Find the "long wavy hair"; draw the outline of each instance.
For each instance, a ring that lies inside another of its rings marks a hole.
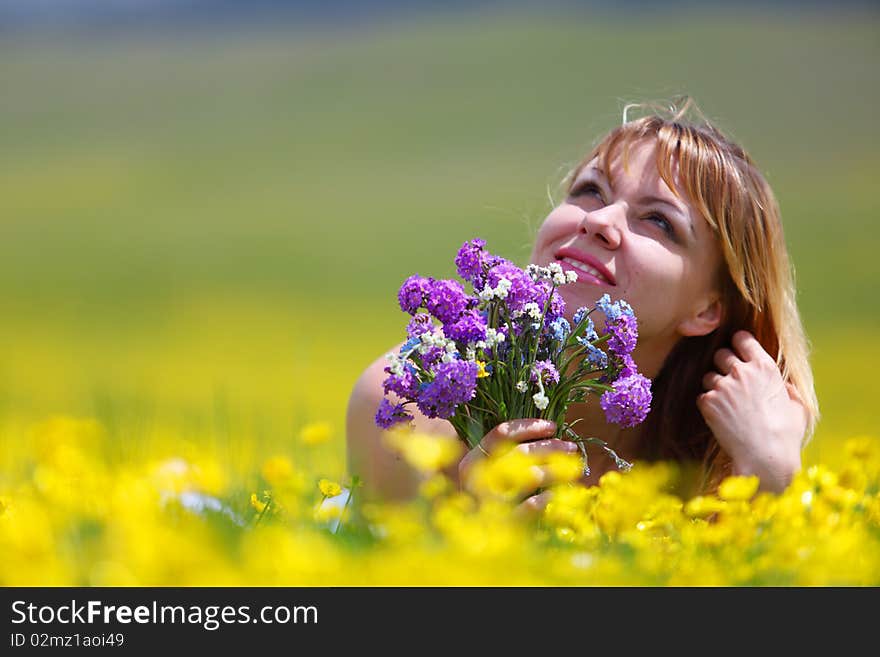
[[[786,248],[779,205],[769,185],[745,150],[712,125],[686,95],[667,104],[652,103],[625,106],[623,123],[606,135],[566,178],[565,186],[569,193],[582,167],[597,157],[610,176],[612,162],[622,153],[625,166],[631,144],[651,139],[656,142],[656,165],[663,180],[676,195],[683,193],[711,227],[721,247],[724,264],[717,273],[723,311],[721,324],[707,336],[683,337],[670,352],[653,383],[653,407],[644,424],[644,453],[637,456],[646,460],[673,459],[677,461],[696,461],[702,465],[701,490],[713,489],[731,470],[730,458],[721,450],[695,403],[702,391],[702,376],[713,368],[714,351],[730,345],[732,334],[741,329],[749,330],[777,363],[784,379],[792,384],[806,406],[809,419],[803,445],[812,437],[819,414],[809,359],[809,346],[796,304],[794,276]],[[673,181],[674,164],[678,165],[679,188]],[[633,110],[646,115],[627,121]]]

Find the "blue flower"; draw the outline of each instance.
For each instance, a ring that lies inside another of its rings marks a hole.
[[[407,352],[418,346],[421,342],[418,337],[411,337],[400,347],[399,355],[402,355]]]
[[[570,333],[571,331],[571,326],[565,318],[560,316],[556,318],[550,323],[549,328],[553,339],[560,342],[564,342]]]
[[[587,361],[595,367],[601,369],[605,369],[608,364],[608,356],[606,352],[588,342],[580,342],[584,339],[579,337],[578,341],[586,347],[587,351]]]
[[[625,300],[621,300],[611,303],[610,295],[606,293],[596,302],[596,308],[604,313],[607,321],[613,321],[624,315],[634,316],[634,313],[630,305]]]

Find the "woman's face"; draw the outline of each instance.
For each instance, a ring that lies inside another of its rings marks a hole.
[[[628,170],[624,170],[621,157],[613,161],[614,189],[601,169],[601,162],[596,158],[581,169],[567,198],[547,216],[537,235],[531,258],[532,263],[546,265],[555,261],[578,273],[578,282],[560,286],[559,292],[566,301],[568,318],[581,306],[591,306],[606,292],[613,300],[624,299],[632,305],[638,319],[640,351],[649,345],[668,350],[682,335],[697,335],[711,332],[720,320],[720,306],[714,277],[721,262],[719,245],[709,225],[685,199],[684,194],[678,198],[662,179],[656,166],[654,141],[644,141],[631,144]],[[680,188],[676,167],[673,171],[676,187]]]

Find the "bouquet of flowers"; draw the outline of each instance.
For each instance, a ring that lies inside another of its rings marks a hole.
[[[485,240],[475,238],[463,244],[455,259],[458,275],[473,287],[470,295],[458,280],[440,280],[414,275],[407,278],[397,294],[401,309],[412,316],[407,328],[407,340],[397,353],[389,353],[383,397],[375,417],[376,425],[386,429],[414,418],[406,407],[414,404],[425,417],[448,419],[469,449],[477,445],[484,435],[501,422],[521,418],[545,418],[557,423],[557,437],[576,441],[584,458],[584,472],[589,473],[585,443],[596,444],[610,454],[621,470],[631,466],[598,437],[581,437],[564,418],[570,403],[586,401],[589,394],[601,395],[599,402],[608,420],[629,428],[643,421],[651,406],[651,381],[639,373],[631,356],[638,337],[637,322],[631,307],[623,300],[613,302],[606,293],[593,308],[581,307],[573,314],[573,325],[564,316],[565,304],[556,287],[577,281],[577,274],[553,262],[547,267],[529,265],[525,270],[485,250]],[[599,334],[590,315],[597,309],[605,315],[604,327]],[[397,401],[387,398],[393,392]]]

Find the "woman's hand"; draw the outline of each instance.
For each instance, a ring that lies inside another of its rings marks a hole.
[[[806,409],[793,386],[784,381],[774,360],[751,333],[739,330],[731,339],[735,351],[720,349],[715,353],[714,361],[718,371],[706,373],[703,379],[704,393],[697,398],[697,406],[721,446],[733,459],[733,473],[737,475],[758,475],[762,490],[783,492],[801,466],[800,453],[808,418]]]
[[[537,489],[542,488],[554,483],[553,475],[550,469],[540,465],[540,459],[554,453],[578,453],[578,447],[574,442],[553,438],[557,428],[555,423],[549,420],[528,418],[507,421],[498,425],[486,434],[478,445],[470,450],[460,461],[458,467],[458,477],[462,487],[468,489],[469,474],[475,463],[494,453],[501,445],[515,443],[514,449],[538,459],[538,465],[533,466],[536,483],[536,490],[529,493],[517,507],[520,512],[527,515],[543,510],[549,500],[550,491],[537,493]]]

